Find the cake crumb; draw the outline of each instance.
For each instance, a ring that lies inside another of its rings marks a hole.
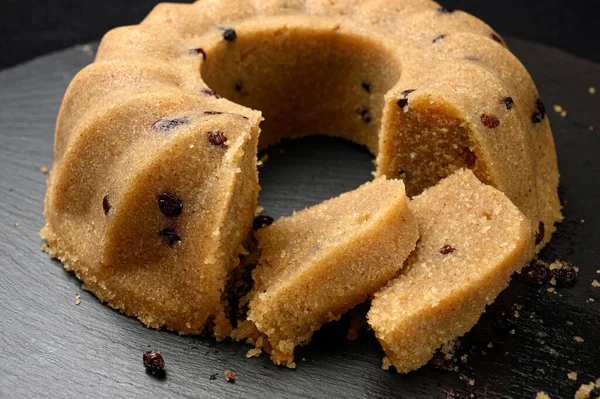
[[[247,358],[259,357],[262,352],[261,348],[253,348],[249,350],[246,355]]]
[[[49,171],[48,167],[44,165],[43,167],[42,165],[40,169],[41,173],[45,174],[48,174]]]
[[[593,131],[594,130],[594,126],[590,125],[589,124],[588,129],[589,131]]]
[[[591,86],[590,86],[588,90],[589,93],[593,95],[594,93],[595,95],[596,91],[595,87]]]
[[[264,210],[265,208],[263,206],[259,205],[257,205],[255,212],[255,216],[259,216]]]
[[[575,341],[579,343],[583,343],[584,341],[585,340],[581,337],[579,336],[575,336],[573,337],[574,341]]]
[[[554,287],[551,287],[547,288],[547,291],[551,293],[554,293],[555,292],[555,288]]]
[[[575,324],[571,321],[566,321],[566,324],[570,326],[572,326]]]
[[[75,305],[79,305],[81,302],[80,296],[78,293],[75,297]]]
[[[386,356],[384,356],[382,360],[382,369],[385,370],[389,370],[391,363],[388,357]]]
[[[551,399],[551,397],[546,393],[542,391],[536,393],[536,399]]]
[[[268,158],[268,154],[264,154],[257,162],[257,166],[259,167],[264,165],[267,162]]]
[[[564,110],[560,112],[560,116],[562,117],[566,117],[567,116],[567,112],[568,111]]]
[[[591,284],[592,286],[596,288],[600,287],[600,282],[595,279],[594,279]]]
[[[575,381],[576,381],[578,377],[578,373],[576,372],[569,372],[567,375],[570,380]]]
[[[590,297],[591,298],[589,298],[585,301],[589,303],[595,302],[595,299]]]
[[[595,386],[594,382],[590,382],[589,384],[582,384],[579,388],[575,393],[574,398],[577,399],[586,399],[590,398],[590,393],[594,390]]]
[[[14,222],[14,227],[19,227],[19,222]]]
[[[474,379],[470,379],[469,378],[468,383],[470,386],[474,386],[475,385],[475,381]]]
[[[555,104],[554,103],[553,108],[556,113],[561,113],[559,112],[563,111],[563,109],[561,105]]]
[[[231,383],[235,382],[236,378],[236,373],[229,369],[226,369],[224,372],[225,377],[226,381]]]

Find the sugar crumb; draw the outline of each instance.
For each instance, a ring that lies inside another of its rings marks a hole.
[[[14,222],[14,227],[19,227],[19,222]]]
[[[569,372],[567,375],[570,380],[575,381],[577,380],[578,374],[577,372]]]
[[[49,173],[49,168],[48,170],[47,166],[43,165],[45,166],[41,166],[40,171],[42,172],[40,173],[47,174]]]
[[[81,302],[80,296],[78,293],[75,297],[75,305],[79,305]]]

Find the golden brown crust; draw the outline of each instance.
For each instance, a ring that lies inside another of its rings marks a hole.
[[[226,335],[228,328],[219,292],[235,263],[241,241],[249,229],[258,189],[254,164],[261,113],[250,108],[265,110],[261,146],[271,145],[284,137],[298,137],[311,133],[338,135],[366,146],[378,157],[378,175],[404,178],[411,193],[417,193],[460,168],[472,167],[478,177],[503,191],[526,214],[540,239],[529,251],[530,257],[548,241],[556,223],[561,217],[557,194],[558,176],[554,146],[548,120],[539,114],[538,95],[529,75],[488,25],[466,13],[442,11],[437,3],[427,0],[202,0],[192,4],[160,3],[140,25],[116,28],[104,35],[94,63],[80,72],[70,84],[58,117],[55,138],[55,157],[45,201],[46,226],[42,232],[51,253],[61,259],[100,298],[156,328],[162,325],[184,332],[200,332],[206,320],[214,318],[219,337]],[[175,154],[157,144],[174,145],[188,137],[197,150],[208,131],[227,135],[227,148],[220,160],[209,158],[200,166],[196,158]],[[176,223],[167,222],[150,199],[160,189],[186,192],[186,204],[199,204],[202,198],[212,205],[210,217],[204,207],[184,205],[186,211],[195,210]],[[154,230],[159,223],[164,228],[182,228],[197,244],[164,254]],[[158,119],[187,117],[194,121],[176,128],[182,138],[151,130]],[[426,127],[429,146],[414,151],[412,138]],[[499,95],[512,97],[514,109],[504,109]],[[109,194],[113,213],[103,214],[103,200]],[[164,280],[164,287],[149,283],[150,279]],[[172,164],[176,158],[187,165]]]

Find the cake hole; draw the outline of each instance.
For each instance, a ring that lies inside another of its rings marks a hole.
[[[232,101],[251,108],[261,110],[265,119],[261,124],[260,149],[278,143],[282,138],[296,138],[309,135],[326,135],[342,137],[368,147],[371,152],[376,152],[385,93],[400,79],[400,63],[383,44],[365,36],[327,28],[318,29],[287,24],[287,26],[250,28],[236,27],[237,36],[235,42],[218,41],[210,48],[206,47],[207,58],[202,67],[202,77],[211,89]]]

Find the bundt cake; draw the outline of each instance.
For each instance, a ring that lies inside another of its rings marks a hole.
[[[404,179],[408,195],[415,195],[461,168],[470,168],[481,181],[502,191],[527,217],[533,232],[528,258],[548,241],[561,214],[557,193],[558,173],[552,136],[544,108],[529,74],[490,27],[469,14],[444,8],[429,0],[202,0],[192,4],[159,4],[140,25],[116,28],[103,37],[94,63],[82,70],[69,85],[60,110],[55,132],[54,161],[45,201],[46,224],[41,233],[46,250],[65,264],[102,300],[152,327],[164,327],[184,333],[197,333],[209,325],[219,339],[226,336],[231,328],[226,318],[224,288],[251,227],[258,190],[255,164],[257,151],[282,139],[312,134],[336,135],[366,146],[377,158],[376,176]]]
[[[382,177],[367,183],[355,190],[279,220],[256,233],[260,255],[259,264],[253,272],[254,288],[250,295],[249,302],[248,320],[254,323],[258,331],[268,337],[272,350],[272,357],[276,362],[287,363],[278,359],[292,359],[295,346],[309,341],[313,333],[327,322],[338,319],[343,313],[366,300],[368,296],[392,279],[402,267],[405,260],[415,247],[418,236],[417,224],[409,210],[404,185],[401,180],[389,180]]]
[[[520,268],[527,259],[527,251],[532,239],[531,228],[526,218],[504,194],[490,186],[482,184],[471,171],[461,170],[414,198],[409,206],[419,225],[420,239],[415,250],[409,257],[399,276],[374,296],[368,316],[368,321],[382,345],[389,361],[400,373],[407,373],[427,363],[437,349],[447,342],[464,334],[473,327],[485,309],[508,284],[511,274]]]

